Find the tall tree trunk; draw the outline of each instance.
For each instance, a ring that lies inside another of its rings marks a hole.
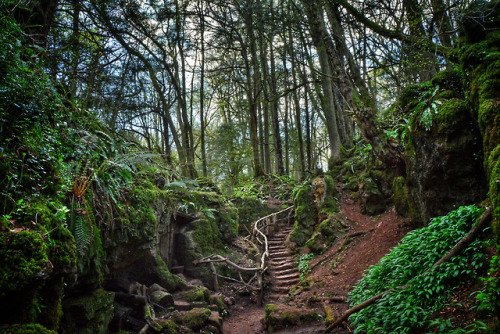
[[[14,12],[14,16],[24,31],[32,40],[34,44],[44,48],[47,46],[47,39],[54,20],[57,7],[59,4],[59,0],[35,0],[33,1],[28,1],[18,2]]]
[[[291,62],[292,78],[292,85],[294,88],[292,94],[294,102],[295,110],[295,119],[299,149],[298,165],[299,169],[300,177],[304,179],[305,173],[305,163],[304,150],[302,128],[301,123],[300,102],[298,94],[298,85],[296,71],[296,67],[295,54],[291,54],[290,57]],[[293,38],[291,30],[289,30],[289,36],[288,45],[293,45]]]
[[[446,10],[446,6],[443,0],[431,0],[431,4],[434,16],[434,20],[437,26],[437,29],[441,43],[447,47],[452,47],[452,43],[453,29],[450,19]]]
[[[250,54],[249,55],[246,49],[246,45],[242,45],[242,55],[244,59],[247,79],[247,95],[249,107],[250,125],[250,138],[252,143],[254,172],[254,176],[258,177],[265,174],[261,162],[259,155],[259,141],[257,128],[258,124],[257,105],[260,92],[260,81],[257,54],[253,20],[253,9],[251,3],[247,3],[245,7],[240,9],[241,10],[240,14],[243,16],[250,50]]]
[[[73,13],[72,22],[71,48],[72,56],[71,64],[70,83],[70,92],[73,97],[76,97],[77,90],[78,74],[78,68],[80,57],[80,45],[79,41],[80,37],[79,25],[81,8],[80,7],[80,0],[72,0]]]
[[[200,86],[200,131],[201,149],[202,171],[204,177],[208,177],[207,162],[206,155],[205,132],[205,122],[204,107],[205,97],[204,93],[205,65],[205,44],[204,37],[205,27],[204,6],[204,2],[203,0],[199,2],[200,10],[200,33],[201,53]]]
[[[273,25],[271,28],[271,33],[269,46],[270,52],[270,61],[271,69],[270,81],[269,85],[272,93],[271,115],[273,131],[273,140],[275,155],[275,159],[276,173],[279,175],[284,175],[285,173],[283,162],[283,153],[281,135],[280,131],[279,116],[279,103],[277,90],[276,69],[274,55],[274,47],[273,43],[274,37],[274,9],[272,1],[270,4],[271,8],[271,24]]]
[[[428,81],[437,74],[436,65],[437,61],[435,56],[430,52],[425,50],[421,50],[418,44],[411,45],[407,44],[410,69],[412,75],[418,75],[422,81]],[[410,35],[424,41],[427,38],[423,22],[423,15],[422,10],[417,0],[403,0],[403,4],[406,14],[407,20],[409,25]]]
[[[324,74],[321,78],[326,105],[326,109],[324,111],[330,147],[330,154],[328,164],[329,170],[340,161],[341,149],[340,137],[337,122],[335,100],[333,93],[332,77],[334,77],[325,43],[329,38],[323,17],[323,12],[322,7],[315,2],[311,2],[307,0],[302,0],[305,10],[312,39],[318,53],[321,70]]]
[[[271,162],[270,146],[269,111],[269,87],[268,82],[269,70],[267,60],[265,56],[265,52],[267,48],[265,41],[265,35],[264,37],[263,27],[261,27],[259,42],[261,66],[262,68],[262,85],[263,97],[262,102],[263,110],[262,115],[263,119],[264,135],[264,158],[263,160],[265,168],[265,173],[272,173]]]

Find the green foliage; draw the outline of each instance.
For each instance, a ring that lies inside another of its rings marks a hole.
[[[234,192],[231,196],[246,198],[254,198],[262,200],[272,198],[284,200],[290,199],[296,191],[297,185],[296,181],[287,176],[273,175],[267,175],[256,179],[242,180],[238,186],[234,188]]]
[[[301,281],[305,280],[307,276],[310,272],[309,264],[310,260],[314,257],[314,254],[310,253],[311,254],[304,254],[300,256],[297,262],[299,273],[300,271],[300,279]]]
[[[56,334],[56,331],[49,330],[42,326],[43,325],[35,324],[16,324],[18,325],[13,325],[8,327],[0,328],[0,333],[4,334]]]
[[[433,119],[433,115],[438,114],[438,106],[440,106],[442,102],[437,99],[439,91],[439,86],[434,87],[428,82],[422,85],[429,89],[425,91],[420,98],[420,102],[415,106],[414,113],[414,117],[418,117],[418,122],[423,126],[426,131],[429,131],[432,125]]]
[[[497,315],[500,308],[500,298],[499,294],[500,288],[500,284],[499,280],[500,274],[500,258],[498,255],[494,255],[490,262],[490,267],[487,273],[487,277],[482,277],[480,278],[484,285],[481,291],[477,295],[476,297],[479,303],[478,310],[485,313],[492,318],[496,313]]]
[[[429,324],[430,328],[433,329],[433,333],[438,332],[438,333],[455,334],[468,334],[481,332],[487,330],[486,324],[482,322],[477,320],[463,328],[456,328],[452,323],[453,318],[449,319],[444,319],[439,318],[432,320]]]
[[[47,252],[47,246],[41,234],[37,232],[29,231],[21,231],[17,233],[0,233],[0,296],[4,296],[8,292],[19,291],[31,284],[38,275],[43,275],[45,271],[49,270]]]
[[[406,287],[388,293],[374,305],[370,306],[351,316],[352,323],[356,328],[356,333],[366,332],[407,333],[413,329],[426,326],[432,313],[440,309],[446,304],[452,290],[467,277],[474,276],[484,266],[485,256],[480,249],[485,242],[478,240],[474,241],[467,249],[450,261],[426,273],[426,270],[431,268],[433,264],[452,248],[468,231],[472,224],[481,214],[481,210],[475,206],[459,207],[445,216],[433,219],[427,227],[408,233],[397,246],[376,265],[371,267],[354,288],[349,298],[351,304],[356,305],[382,292],[402,286]]]

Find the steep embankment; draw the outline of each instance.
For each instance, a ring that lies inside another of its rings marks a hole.
[[[410,229],[407,221],[395,213],[392,209],[379,216],[371,217],[361,213],[362,209],[359,201],[354,201],[344,190],[340,189],[339,213],[335,215],[349,228],[344,237],[340,238],[322,254],[311,259],[308,264],[309,274],[293,288],[287,296],[275,295],[272,284],[265,298],[266,304],[275,304],[280,311],[289,309],[313,311],[325,317],[325,310],[335,309],[335,317],[347,309],[345,298],[352,287],[361,277],[364,271],[370,266],[378,262]],[[250,302],[248,298],[243,298],[229,309],[229,315],[224,321],[223,328],[225,333],[262,333],[264,326],[265,309]],[[324,328],[324,323],[321,319],[305,325],[291,326],[299,320],[289,317],[281,320],[275,319],[277,325],[275,329],[279,333],[315,333]],[[281,326],[289,326],[281,330]]]

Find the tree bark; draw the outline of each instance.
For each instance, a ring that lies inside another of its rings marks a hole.
[[[306,14],[311,36],[318,53],[321,70],[323,74],[321,78],[326,107],[324,113],[329,140],[330,148],[330,155],[328,163],[329,170],[340,161],[341,148],[340,137],[337,122],[335,100],[333,93],[334,89],[332,83],[332,79],[334,76],[334,72],[332,69],[329,56],[327,52],[327,42],[329,38],[323,17],[323,8],[317,3],[306,0],[302,0]]]

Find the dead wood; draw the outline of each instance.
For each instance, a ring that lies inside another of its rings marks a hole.
[[[488,208],[478,220],[467,234],[446,254],[431,267],[425,271],[422,275],[426,274],[440,265],[448,261],[453,257],[457,255],[474,241],[484,229],[491,219],[492,217],[491,212],[491,208]],[[351,315],[371,305],[388,293],[397,289],[404,289],[408,287],[408,285],[407,285],[387,290],[348,310],[332,324],[326,328],[324,332],[327,333],[339,325]]]

